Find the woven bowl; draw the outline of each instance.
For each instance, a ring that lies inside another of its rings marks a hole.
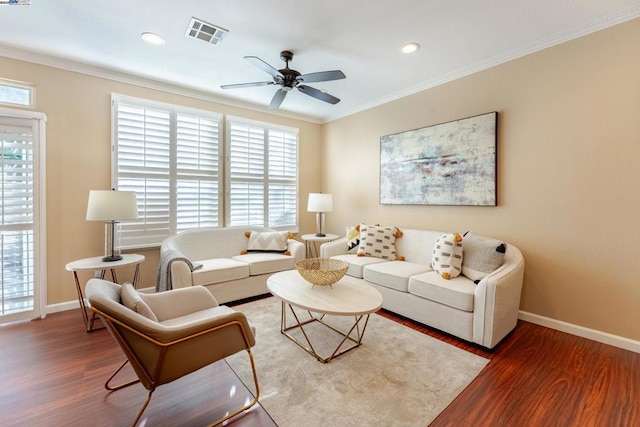
[[[339,281],[346,273],[348,269],[348,262],[333,259],[323,258],[309,258],[296,263],[295,267],[301,276],[310,283],[315,286],[330,286]]]

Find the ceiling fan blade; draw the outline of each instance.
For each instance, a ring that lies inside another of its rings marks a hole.
[[[242,83],[236,84],[220,85],[221,89],[229,89],[238,88],[253,87],[271,85],[276,83],[272,82],[253,82],[251,83]]]
[[[337,80],[346,78],[345,74],[339,70],[334,70],[330,71],[327,71],[311,73],[301,75],[296,79],[300,82],[308,83],[328,81]]]
[[[337,104],[340,100],[340,99],[331,95],[327,93],[312,87],[304,85],[300,85],[296,87],[300,91],[305,94],[320,100],[332,104]]]
[[[270,103],[268,108],[271,109],[278,109],[288,92],[282,89],[279,89],[274,95]]]
[[[284,78],[283,74],[273,67],[264,61],[257,57],[253,56],[245,56],[244,58],[262,70],[274,77]]]

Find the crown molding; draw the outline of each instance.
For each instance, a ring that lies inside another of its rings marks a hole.
[[[248,102],[238,101],[213,94],[197,88],[179,85],[166,81],[156,80],[117,70],[54,56],[41,52],[26,50],[10,45],[0,44],[0,56],[77,73],[164,92],[196,99],[278,116],[314,123],[322,123],[317,118],[299,114],[278,110],[278,113],[264,111],[264,106]]]
[[[640,5],[605,16],[585,25],[575,27],[536,41],[501,54],[459,69],[431,80],[426,81],[390,95],[356,107],[349,113],[342,115],[329,116],[325,122],[328,122],[376,107],[422,91],[427,90],[476,73],[528,55],[593,33],[640,17]]]

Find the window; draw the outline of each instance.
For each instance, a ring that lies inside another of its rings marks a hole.
[[[44,233],[43,215],[39,215],[43,197],[42,177],[39,166],[44,164],[41,153],[44,142],[45,119],[41,113],[27,113],[0,108],[0,252],[1,256],[0,273],[0,322],[30,319],[41,316],[42,311],[40,294],[44,284],[41,267],[44,263],[44,245],[41,237]]]
[[[297,224],[297,147],[298,139],[297,130],[288,128],[280,128],[262,123],[253,122],[236,118],[229,118],[227,122],[227,148],[229,155],[228,180],[228,226],[265,226],[271,228],[295,228]]]
[[[159,245],[165,237],[188,228],[221,226],[221,209],[220,196],[222,188],[220,172],[220,140],[221,115],[115,95],[112,104],[114,120],[113,175],[113,186],[120,190],[135,191],[138,199],[139,220],[123,223],[121,227],[121,244],[123,248]]]
[[[114,95],[112,105],[114,121],[113,136],[112,184],[116,189],[136,191],[138,200],[139,220],[122,223],[120,240],[122,248],[129,248],[159,245],[165,237],[189,228],[233,226],[259,226],[291,230],[297,227],[297,189],[298,171],[297,160],[298,130],[237,118],[228,118],[226,125],[226,139],[222,134],[222,115],[118,95]],[[226,141],[224,148],[220,141]]]
[[[24,106],[29,107],[33,106],[33,87],[27,84],[0,79],[0,104],[3,104],[13,106]]]

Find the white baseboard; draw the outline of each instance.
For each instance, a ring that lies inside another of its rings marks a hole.
[[[80,306],[79,302],[76,300],[72,301],[69,301],[61,303],[53,304],[46,306],[46,313],[49,314],[65,311],[79,308]]]
[[[519,319],[556,330],[574,335],[634,352],[640,353],[640,341],[633,340],[623,337],[592,329],[569,323],[535,314],[523,311],[519,311]]]

